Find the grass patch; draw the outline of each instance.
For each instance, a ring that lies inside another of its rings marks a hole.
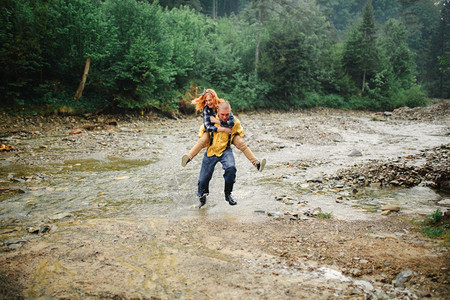
[[[423,235],[433,239],[438,239],[442,240],[445,246],[450,246],[450,222],[449,217],[445,218],[444,214],[438,209],[431,214],[426,216],[424,221],[417,222]]]
[[[330,213],[326,213],[320,212],[322,213],[318,213],[317,216],[319,218],[323,218],[328,219],[332,217],[332,214]]]

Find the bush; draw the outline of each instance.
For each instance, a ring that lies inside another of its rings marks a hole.
[[[397,108],[398,107],[407,106],[411,108],[420,106],[424,106],[428,105],[429,101],[429,100],[424,92],[419,85],[414,85],[414,86],[407,90],[403,90],[397,94],[393,96],[393,102]]]
[[[342,96],[334,94],[328,94],[330,95],[325,95],[319,98],[318,106],[334,108],[344,108],[344,100]]]
[[[352,95],[344,104],[344,108],[348,109],[363,110],[369,109],[374,106],[374,105],[368,97],[365,97],[357,95]]]

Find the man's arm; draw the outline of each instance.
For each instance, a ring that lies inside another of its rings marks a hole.
[[[217,127],[217,132],[224,132],[228,134],[231,134],[232,132],[232,128],[224,127]]]
[[[210,121],[213,123],[220,125],[220,127],[218,127],[214,126],[217,128],[217,132],[224,132],[228,134],[231,134],[232,132],[232,128],[234,125],[234,118],[233,121],[233,126],[230,126],[232,127],[222,125],[222,123],[227,124],[227,122],[223,122],[219,120],[213,116],[210,116]]]

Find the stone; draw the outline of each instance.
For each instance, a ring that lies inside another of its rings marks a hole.
[[[355,149],[351,151],[348,155],[348,156],[353,157],[363,156],[361,152],[358,150]]]
[[[381,188],[381,182],[373,182],[375,183],[371,183],[370,186],[370,187],[375,188]]]
[[[450,180],[444,180],[446,181],[442,181],[440,184],[440,190],[448,192],[450,192]]]
[[[450,207],[450,199],[446,199],[442,200],[440,200],[440,201],[436,203],[441,206]]]
[[[381,207],[381,210],[384,211],[393,211],[398,212],[400,209],[401,208],[397,205],[385,205]]]
[[[397,275],[395,281],[394,280],[394,285],[400,287],[404,287],[404,283],[410,280],[413,274],[414,273],[410,270],[405,270]]]

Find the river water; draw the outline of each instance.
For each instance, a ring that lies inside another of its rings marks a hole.
[[[0,187],[19,189],[25,193],[1,193],[0,212],[0,221],[3,227],[30,225],[48,220],[55,220],[71,218],[109,218],[139,216],[152,216],[158,218],[174,218],[197,214],[196,184],[204,150],[183,169],[180,164],[181,158],[195,142],[198,119],[121,124],[115,131],[86,132],[78,136],[69,136],[60,132],[51,134],[42,133],[37,137],[9,137],[8,141],[15,144],[18,153],[3,153],[0,162]],[[238,171],[234,194],[239,204],[231,210],[224,200],[222,172],[218,166],[211,182],[211,194],[205,209],[208,215],[231,214],[235,217],[248,218],[255,216],[255,212],[279,212],[287,209],[285,205],[274,199],[280,196],[287,196],[299,203],[308,203],[308,207],[319,207],[339,218],[346,219],[368,218],[368,211],[372,211],[384,204],[400,205],[403,212],[428,214],[438,208],[436,203],[449,197],[423,186],[406,189],[368,189],[361,193],[361,202],[336,203],[336,197],[347,192],[313,191],[308,183],[317,178],[325,178],[339,170],[355,164],[412,155],[424,149],[450,143],[448,123],[435,124],[407,121],[373,121],[367,116],[338,115],[321,117],[295,114],[262,114],[255,116],[241,114],[240,118],[246,130],[246,141],[257,157],[268,159],[266,170],[258,173],[238,150],[234,149]],[[348,154],[353,150],[361,151],[362,156],[353,157]],[[20,157],[31,163],[24,165]]]

